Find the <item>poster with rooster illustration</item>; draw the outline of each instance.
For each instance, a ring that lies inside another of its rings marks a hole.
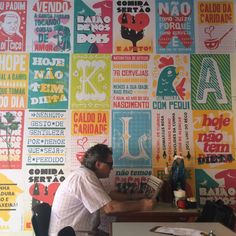
[[[114,39],[113,46],[113,52],[118,53],[153,53],[154,31],[155,26],[154,17],[154,1],[137,1],[129,1],[114,1],[114,10],[113,14],[114,18],[114,22],[113,39]]]
[[[190,80],[190,62],[189,55],[185,54],[180,55],[171,55],[167,56],[163,55],[155,55],[153,61],[152,75],[153,77],[152,89],[153,109],[164,110],[174,109],[175,110],[191,110],[190,93],[190,89],[191,85]]]
[[[194,24],[194,19],[193,0],[186,0],[180,1],[168,0],[170,1],[162,0],[156,0],[156,53],[193,53],[195,50]]]
[[[196,39],[197,45],[197,52],[202,53],[231,53],[236,51],[235,37],[236,35],[235,17],[234,2],[233,0],[219,1],[199,1],[196,8],[197,18],[196,30],[197,40]]]
[[[74,53],[112,53],[112,22],[113,24],[112,16],[113,10],[112,12],[113,0],[107,0],[103,1],[99,0],[92,0],[88,1],[82,0],[77,0],[75,5],[74,12],[75,17],[74,18]]]

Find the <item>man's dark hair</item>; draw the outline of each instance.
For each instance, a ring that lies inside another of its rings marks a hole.
[[[96,161],[100,161],[101,162],[106,161],[110,154],[111,156],[112,154],[112,149],[106,145],[104,144],[97,144],[91,147],[85,152],[84,157],[81,163],[86,167],[94,171],[96,169],[95,167]]]

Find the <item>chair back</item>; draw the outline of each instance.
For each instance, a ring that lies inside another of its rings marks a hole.
[[[40,203],[32,208],[32,213],[33,213],[31,221],[35,234],[35,236],[48,236],[49,225],[51,212],[51,206],[47,203]]]
[[[58,236],[76,236],[74,229],[70,226],[68,226],[64,228],[59,231]]]

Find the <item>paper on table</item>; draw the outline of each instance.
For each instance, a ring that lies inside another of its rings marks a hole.
[[[161,227],[156,227],[156,228],[153,232],[161,233],[166,234],[168,234],[176,236],[203,236],[208,235],[207,233],[202,231],[193,229],[185,228],[176,228],[172,227],[160,226]]]

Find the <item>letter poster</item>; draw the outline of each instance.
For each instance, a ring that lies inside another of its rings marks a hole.
[[[191,70],[192,106],[193,110],[232,110],[231,85],[230,60],[229,55],[204,55],[196,54],[191,56]]]
[[[18,170],[1,170],[0,177],[0,230],[1,234],[6,235],[9,234],[6,232],[17,232],[21,231],[22,221],[22,217],[24,205],[23,202],[23,197],[24,187],[21,180],[24,178],[22,174],[23,173]]]
[[[113,155],[114,167],[132,167],[139,168],[144,167],[149,168],[152,164],[152,132],[151,123],[152,125],[151,116],[151,111],[147,110],[113,110],[112,115],[112,139]]]
[[[27,109],[28,79],[28,54],[5,54],[1,53],[0,56],[0,110],[13,109],[17,110],[18,109]]]
[[[194,139],[196,166],[198,168],[232,168],[236,166],[235,160],[234,127],[234,120],[232,111],[225,111],[223,110],[219,111],[213,110],[205,111],[200,110],[196,111],[193,111]]]
[[[71,76],[71,109],[110,109],[110,95],[111,73],[110,75],[111,67],[111,60],[109,54],[100,54],[96,55],[88,54],[73,54],[71,62],[72,63]]]
[[[53,111],[49,110],[29,110],[26,114],[27,125],[26,130],[26,151],[24,157],[24,164],[27,166],[36,166],[49,165],[53,166],[64,165],[66,162],[66,155],[67,154],[66,146],[68,139],[65,138],[69,136],[69,127],[65,124],[69,123],[69,118],[67,112],[64,110],[57,110]]]
[[[190,92],[191,91],[190,87],[190,61],[189,56],[185,54],[186,55],[170,55],[172,56],[156,55],[154,56],[152,74],[153,79],[152,88],[153,105],[153,109],[164,110],[191,110],[191,105],[190,101],[191,97]]]
[[[235,16],[235,12],[234,7],[235,1],[231,0],[225,0],[223,1],[198,1],[196,9],[197,17],[196,32],[197,37],[196,43],[197,41],[198,52],[203,53],[231,53],[236,51],[235,37],[236,35]]]
[[[155,26],[154,17],[155,1],[129,1],[114,1],[114,14],[113,12],[114,20],[114,24],[113,36],[114,40],[113,47],[113,52],[118,53],[153,53],[154,31]]]
[[[150,55],[113,55],[112,58],[113,65],[112,70],[112,91],[113,95],[112,100],[113,109],[146,109],[150,108],[150,89],[151,79],[149,67],[150,61]]]
[[[71,162],[74,163],[70,166],[74,169],[81,164],[79,163],[83,158],[85,151],[92,146],[98,143],[102,143],[108,145],[109,145],[110,125],[110,111],[83,111],[72,111],[71,118],[71,125],[72,123],[71,132]]]
[[[0,2],[0,51],[9,51],[14,52],[25,51],[26,47],[26,29],[27,9],[27,1],[25,0],[19,1],[21,0],[8,0],[10,1],[5,0]]]
[[[112,28],[113,0],[107,0],[103,1],[99,0],[92,0],[88,1],[84,0],[77,0],[75,5],[74,14],[75,15],[74,20],[74,53],[112,53]]]
[[[215,170],[209,169],[197,169],[195,170],[196,182],[196,195],[198,203],[202,206],[206,203],[207,200],[213,201],[222,200],[225,204],[230,206],[236,211],[236,171],[235,169],[219,169]]]
[[[69,63],[69,54],[53,54],[32,53],[30,56],[30,66],[29,83],[28,104],[28,108],[41,109],[64,109],[68,108],[68,97]]]
[[[172,110],[164,111],[157,111],[153,112],[153,120],[152,124],[153,132],[153,167],[165,167],[167,163],[170,164],[173,162],[175,155],[179,155],[185,157],[185,166],[193,167],[195,162],[194,158],[193,139],[192,114],[190,110],[186,111],[178,112]]]
[[[72,37],[73,11],[72,5],[74,0],[29,0],[29,12],[27,30],[29,38],[27,38],[30,50],[36,52],[43,52],[41,51],[50,52],[70,52],[72,49]]]
[[[4,111],[0,111],[0,169],[21,169],[22,165],[23,142],[24,126],[24,110],[13,111],[11,110],[8,110]]]
[[[194,53],[195,49],[194,24],[194,15],[193,0],[184,0],[180,1],[170,0],[169,1],[163,0],[156,0],[156,53]]]

